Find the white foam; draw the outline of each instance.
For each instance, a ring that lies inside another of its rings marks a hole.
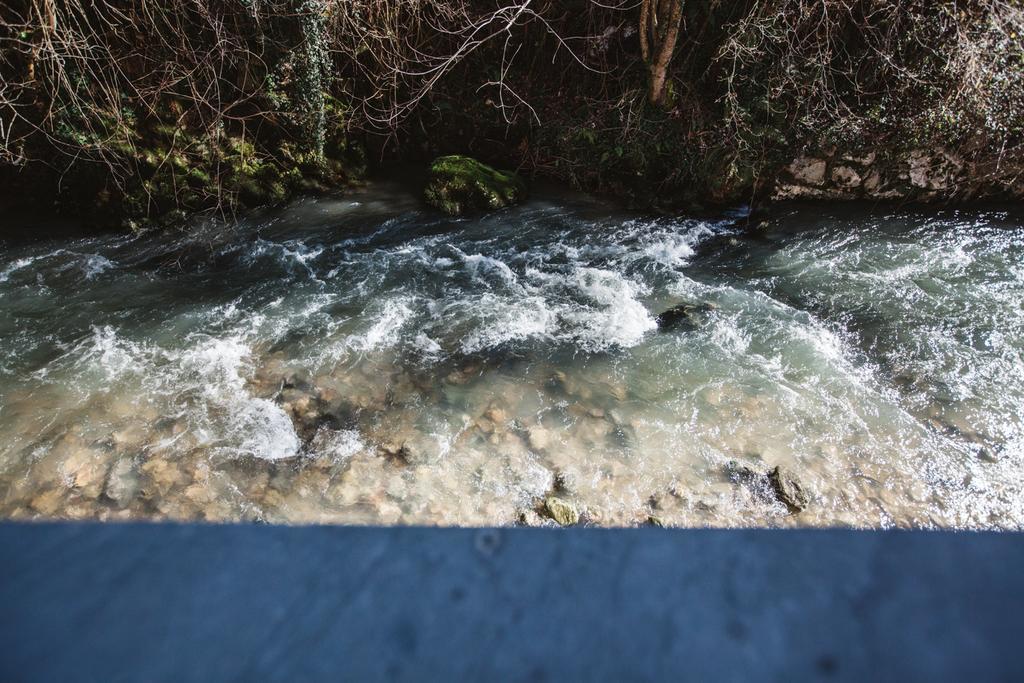
[[[573,272],[573,282],[579,291],[596,305],[569,311],[563,316],[574,324],[571,333],[586,351],[599,351],[614,347],[630,347],[638,344],[646,333],[656,328],[657,323],[637,297],[649,293],[649,288],[644,284],[630,280],[616,272],[594,268],[580,268]]]
[[[246,377],[251,370],[251,348],[240,335],[220,337],[195,334],[181,350],[136,343],[123,339],[112,326],[94,327],[92,337],[66,355],[66,360],[82,372],[91,373],[98,368],[108,391],[119,393],[144,392],[152,400],[179,407],[193,432],[203,441],[215,444],[220,451],[235,454],[247,454],[270,460],[296,455],[300,444],[288,415],[272,401],[251,396],[245,388]]]
[[[389,299],[385,302],[373,324],[362,334],[350,336],[346,341],[346,345],[352,349],[363,352],[392,346],[398,343],[400,339],[399,333],[405,324],[409,321],[413,314],[413,310],[410,306],[412,299],[408,297]]]
[[[595,352],[617,347],[630,347],[640,342],[645,333],[655,328],[656,323],[639,298],[650,292],[647,286],[611,270],[587,267],[547,271],[528,266],[524,273],[527,278],[512,291],[487,292],[478,296],[468,304],[462,303],[449,308],[456,318],[467,315],[476,320],[474,327],[462,337],[460,346],[464,352],[472,353],[514,342],[530,340],[577,344],[583,350]]]
[[[296,266],[300,267],[312,276],[314,272],[310,263],[322,254],[325,249],[321,246],[310,246],[299,240],[291,240],[284,242],[275,242],[264,239],[257,239],[249,248],[244,258],[251,263],[262,257],[266,256],[280,264],[289,271],[293,270]]]
[[[750,345],[751,339],[750,335],[745,333],[742,329],[737,316],[720,316],[713,326],[710,335],[711,341],[724,351],[728,355],[737,355],[746,353]]]
[[[229,403],[229,407],[234,407],[239,411],[229,418],[228,433],[239,438],[238,452],[249,454],[255,457],[267,460],[276,460],[294,456],[298,451],[300,443],[289,416],[277,405],[269,400],[240,397]]]
[[[543,297],[535,296],[519,299],[487,294],[476,301],[474,307],[483,321],[464,337],[460,347],[464,352],[471,353],[499,347],[509,342],[554,337],[557,331],[558,317],[555,311],[550,308]]]
[[[224,337],[197,336],[195,344],[180,351],[166,353],[172,364],[169,372],[163,372],[162,390],[167,391],[189,389],[198,395],[199,400],[190,406],[187,415],[193,427],[207,433],[210,439],[218,444],[221,451],[236,454],[246,454],[263,459],[274,460],[294,456],[298,451],[300,444],[289,416],[278,405],[266,399],[251,396],[245,388],[245,378],[251,371],[251,348],[239,335]]]
[[[223,388],[241,389],[244,383],[241,372],[247,365],[250,353],[249,347],[239,337],[201,337],[199,342],[193,347],[172,355],[176,356],[181,369],[193,376],[204,380],[201,384],[209,395],[219,395]]]
[[[321,429],[316,440],[316,445],[318,452],[336,462],[343,462],[367,447],[358,430],[333,430]]]
[[[86,279],[90,280],[94,278],[98,275],[114,267],[116,265],[104,256],[97,254],[92,254],[87,256],[82,266]]]
[[[129,373],[139,374],[145,371],[145,357],[151,352],[148,348],[121,338],[116,329],[109,325],[101,327],[92,326],[93,336],[75,351],[82,352],[83,362],[95,361],[101,368],[108,381],[114,381]]]
[[[467,270],[473,278],[487,283],[486,276],[492,273],[497,275],[500,281],[507,286],[514,286],[518,284],[517,276],[505,262],[499,259],[479,254],[468,255],[456,249],[464,261]]]
[[[442,352],[442,348],[439,343],[421,331],[414,340],[414,347],[420,350],[420,352],[429,357],[435,357],[440,356]]]
[[[691,234],[670,234],[658,239],[652,240],[643,247],[643,254],[654,261],[668,266],[677,267],[686,265],[695,253],[694,244],[696,240],[695,236]]]
[[[8,281],[11,275],[15,272],[30,265],[42,257],[40,255],[35,257],[28,257],[19,259],[0,272],[0,283]]]

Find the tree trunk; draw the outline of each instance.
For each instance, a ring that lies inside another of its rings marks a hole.
[[[648,97],[651,104],[659,106],[663,103],[668,66],[673,56],[681,27],[683,0],[641,0],[640,32],[641,53],[649,71],[649,88]]]

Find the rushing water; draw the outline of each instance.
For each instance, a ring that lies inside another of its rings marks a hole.
[[[734,220],[654,219],[626,214],[588,199],[542,200],[481,218],[448,220],[423,210],[410,194],[379,188],[339,200],[310,200],[229,227],[211,224],[176,233],[8,244],[0,257],[0,514],[6,517],[245,519],[296,522],[483,524],[538,523],[535,511],[551,494],[578,507],[591,524],[644,524],[652,515],[669,525],[823,525],[1021,528],[1024,522],[1024,220],[1006,211],[922,212],[864,207],[791,207],[751,233]],[[778,465],[798,480],[811,500],[798,515],[736,473],[739,466],[762,472]],[[711,305],[674,330],[658,331],[656,314],[680,302]]]

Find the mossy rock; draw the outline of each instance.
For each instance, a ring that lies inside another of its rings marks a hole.
[[[430,176],[425,192],[425,200],[432,206],[450,215],[460,215],[482,211],[496,210],[519,203],[526,197],[526,185],[515,172],[497,170],[467,156],[454,155],[437,158],[430,167]]]

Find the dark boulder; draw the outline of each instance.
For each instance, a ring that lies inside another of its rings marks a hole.
[[[680,328],[686,328],[693,329],[701,323],[706,315],[717,308],[713,303],[683,303],[666,310],[656,317],[656,321],[660,330],[665,331]]]
[[[798,481],[788,473],[776,466],[767,475],[769,484],[777,500],[785,505],[792,515],[805,509],[809,503],[808,498]]]

